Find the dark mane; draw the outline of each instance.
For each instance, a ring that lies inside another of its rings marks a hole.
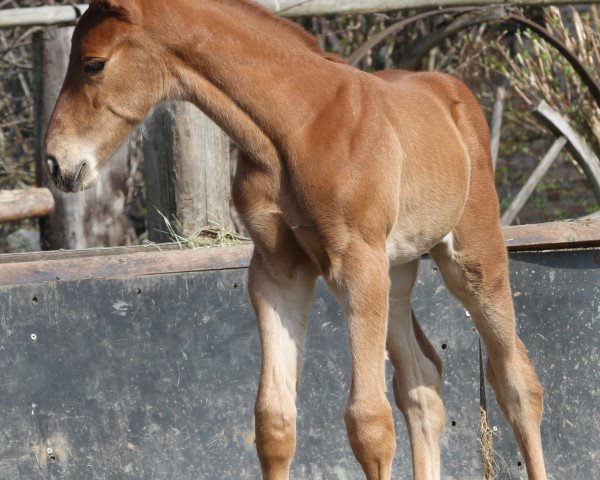
[[[102,14],[102,15],[109,16],[123,22],[130,23],[131,21],[130,14],[126,9],[112,5],[105,1],[101,0],[92,0],[89,5],[89,11],[96,11]]]
[[[289,33],[293,35],[312,51],[331,61],[338,63],[347,63],[343,57],[337,54],[324,51],[320,46],[316,38],[305,30],[300,26],[290,20],[280,17],[274,15],[262,6],[256,3],[252,0],[228,0],[233,4],[261,17],[269,20]]]

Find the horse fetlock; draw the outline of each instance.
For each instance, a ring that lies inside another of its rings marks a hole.
[[[255,417],[258,443],[258,437],[268,442],[280,442],[290,437],[294,437],[296,429],[296,409],[295,407],[287,409],[255,409]]]
[[[533,368],[526,356],[520,356],[519,364],[513,367],[501,366],[494,366],[490,359],[487,369],[488,380],[494,389],[498,402],[511,424],[522,421],[518,417],[523,415],[527,417],[526,423],[533,420],[538,426],[541,422],[543,407],[543,389]]]
[[[427,437],[427,442],[433,444],[437,444],[440,436],[444,429],[446,416],[445,415],[445,408],[441,391],[438,385],[430,384],[424,384],[408,389],[406,387],[396,375],[393,384],[395,400],[407,421],[408,426],[412,430],[417,429]]]
[[[345,416],[345,421],[350,443],[355,456],[367,474],[367,478],[389,478],[386,476],[381,476],[381,472],[387,471],[388,467],[391,468],[391,463],[396,447],[396,441],[391,408],[386,398],[378,402],[355,403],[348,406]],[[379,472],[376,477],[368,472]]]
[[[255,415],[256,447],[263,471],[265,479],[286,479],[288,474],[296,446],[296,413],[295,408],[286,410],[269,408],[256,408]]]

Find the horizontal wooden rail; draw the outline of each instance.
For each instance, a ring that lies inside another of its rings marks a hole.
[[[351,0],[257,0],[270,10],[283,16],[294,17],[312,15],[324,15],[348,13],[369,13],[408,9],[429,9],[452,6],[482,6],[503,4],[528,5],[588,4],[597,0],[512,0],[505,2],[494,0]],[[82,13],[87,9],[87,5],[75,5],[73,6],[50,6],[29,8],[7,9],[0,9],[0,28],[6,28],[32,26],[72,25]]]
[[[504,236],[509,250],[513,251],[561,249],[583,247],[600,247],[600,221],[590,219],[548,223],[531,225],[522,225],[503,227]]]
[[[8,255],[0,255],[0,286],[92,279],[123,278],[213,270],[221,270],[247,268],[254,246],[249,243],[232,247],[178,250],[174,245],[166,246],[153,245],[141,247],[125,247],[97,250]],[[508,248],[512,251],[568,248],[600,246],[600,221],[573,221],[531,225],[504,227],[503,230]]]
[[[24,220],[30,218],[40,218],[52,214],[55,207],[55,200],[50,190],[43,188],[31,188],[23,190],[10,190],[0,191],[0,223],[7,222]]]
[[[144,251],[128,252],[127,248],[118,249],[118,253],[104,253],[96,257],[91,250],[85,253],[74,251],[60,259],[12,263],[4,263],[0,255],[0,286],[22,284],[93,279],[102,279],[180,273],[211,270],[223,270],[247,267],[253,250],[253,244],[232,247],[174,250],[163,250],[156,246],[146,246]]]
[[[0,10],[0,28],[5,28],[35,26],[68,25],[74,24],[78,17],[87,9],[87,5],[79,5],[77,6],[49,6],[29,8],[4,9]]]

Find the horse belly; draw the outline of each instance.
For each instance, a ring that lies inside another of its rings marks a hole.
[[[396,228],[388,237],[386,246],[389,261],[391,266],[400,265],[412,261],[427,253],[445,237],[453,229],[437,229],[434,231],[423,228],[408,229]]]
[[[399,265],[415,259],[426,253],[446,237],[454,228],[460,219],[465,203],[462,198],[457,198],[455,202],[449,201],[452,206],[445,205],[430,209],[425,208],[411,214],[405,215],[400,214],[397,222],[388,236],[386,244],[388,257],[392,265]]]
[[[426,172],[421,170],[422,177],[413,174],[405,175],[400,190],[401,194],[396,222],[387,239],[387,251],[391,264],[401,264],[412,260],[426,253],[452,231],[461,218],[469,194],[470,178],[470,162],[466,151],[461,149],[460,155],[457,151],[450,169],[448,162],[442,162],[445,168],[431,168]]]

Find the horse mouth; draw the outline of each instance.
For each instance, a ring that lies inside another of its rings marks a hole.
[[[62,178],[54,179],[53,177],[53,182],[57,189],[65,193],[79,193],[89,189],[96,183],[96,175],[91,175],[87,177],[82,179],[68,179]]]
[[[83,191],[87,188],[89,188],[89,185],[84,185],[81,181],[73,182],[66,181],[62,179],[53,179],[55,186],[61,191],[65,193],[78,193]]]

